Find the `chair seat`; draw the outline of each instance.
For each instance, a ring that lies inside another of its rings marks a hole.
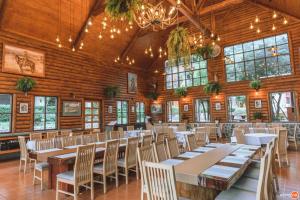
[[[103,174],[104,169],[103,168],[103,164],[101,163],[102,164],[98,164],[94,166],[94,168],[93,172],[97,174]]]
[[[254,194],[257,190],[258,184],[258,180],[256,179],[244,177],[240,178],[233,186],[234,188],[244,190],[251,192],[254,192]]]
[[[70,181],[73,181],[74,179],[74,172],[72,171],[66,171],[68,172],[64,172],[57,175],[57,179],[62,179]]]
[[[49,166],[50,165],[46,162],[42,162],[40,163],[36,163],[35,165],[35,169],[39,170],[40,171],[48,168]]]
[[[118,167],[125,167],[125,158],[121,158],[119,159],[118,160]]]
[[[259,178],[260,170],[260,169],[255,167],[251,167],[247,169],[243,176],[243,177],[254,178],[252,179],[257,179]]]
[[[248,200],[255,200],[256,198],[256,193],[243,190],[241,190],[234,188],[229,188],[231,189],[222,192],[217,196],[215,200]]]

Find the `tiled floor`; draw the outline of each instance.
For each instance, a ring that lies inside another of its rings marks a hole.
[[[32,186],[32,173],[26,173],[24,176],[23,173],[19,173],[18,168],[19,162],[15,160],[15,161],[0,162],[0,200],[24,200],[41,199],[46,200],[55,199],[55,190],[47,190],[41,191],[39,185]],[[289,152],[290,166],[288,167],[281,168],[278,172],[280,187],[280,194],[278,199],[283,200],[289,200],[291,191],[296,191],[300,192],[300,152],[291,151],[293,152]],[[120,177],[120,186],[117,188],[114,187],[114,182],[109,184],[107,195],[103,195],[102,185],[96,185],[95,198],[101,200],[119,200],[117,199],[126,200],[135,200],[140,199],[140,182],[135,179],[135,175],[130,176],[130,181],[128,185],[126,185],[123,177]],[[80,195],[80,199],[90,199],[89,191],[85,191]]]

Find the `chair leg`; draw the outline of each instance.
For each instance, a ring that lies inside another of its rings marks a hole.
[[[59,181],[57,179],[56,184],[56,200],[59,200],[59,191],[58,193],[59,187]]]

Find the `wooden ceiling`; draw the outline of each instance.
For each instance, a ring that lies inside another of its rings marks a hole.
[[[144,49],[151,45],[157,56],[157,51],[160,46],[165,47],[165,42],[172,27],[158,32],[153,32],[152,29],[146,30],[142,30],[134,24],[133,28],[126,32],[125,31],[126,22],[122,23],[108,20],[108,29],[104,31],[101,28],[101,22],[106,15],[104,12],[104,0],[25,0],[0,0],[1,5],[0,20],[1,29],[7,31],[44,41],[52,44],[56,44],[55,40],[60,28],[60,37],[64,47],[69,49],[72,45],[67,41],[71,34],[77,48],[80,42],[84,41],[84,47],[81,51],[94,56],[104,61],[109,64],[113,64],[113,59],[119,56],[124,58],[128,56],[135,59],[135,65],[144,68],[151,66],[157,57],[151,58],[144,55]],[[289,0],[287,4],[285,0],[186,0],[182,0],[184,5],[180,9],[179,23],[190,23],[199,30],[210,31],[211,26],[202,24],[202,19],[209,17],[212,13],[218,17],[227,10],[235,6],[245,2],[268,9],[276,9],[294,18],[300,19],[300,0]],[[109,28],[113,25],[121,29],[122,33],[113,39],[110,38]],[[93,24],[89,29],[88,34],[84,30],[89,17],[93,17]],[[59,22],[58,9],[61,8],[61,22],[59,27]],[[177,0],[164,0],[170,4],[174,4]],[[97,38],[101,31],[103,39]],[[70,18],[73,23],[71,31],[70,29]],[[73,17],[69,13],[75,13]],[[72,7],[70,10],[70,1]]]

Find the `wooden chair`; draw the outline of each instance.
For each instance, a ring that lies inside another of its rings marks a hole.
[[[94,198],[94,189],[93,172],[95,152],[95,145],[93,144],[91,145],[81,146],[77,148],[76,154],[76,158],[75,162],[74,169],[73,171],[68,171],[57,175],[56,192],[56,200],[60,199],[59,198],[59,194],[61,193],[69,195],[74,197],[75,200],[77,200],[78,199],[79,187],[82,186],[91,190],[91,199],[93,200]],[[59,186],[60,183],[63,183],[74,186],[74,192],[72,193],[62,190]],[[90,183],[90,186],[86,185]]]
[[[207,142],[207,131],[208,133],[207,129],[209,128],[205,127],[199,127],[195,129],[195,137],[197,145],[198,146],[205,146]]]
[[[26,144],[26,141],[24,136],[18,136],[18,140],[20,148],[20,158],[19,171],[21,171],[22,167],[22,162],[24,162],[24,166],[23,168],[24,174],[26,173],[27,165],[28,161],[30,164],[32,161],[36,161],[34,159],[30,159],[29,156]]]
[[[244,134],[244,130],[239,128],[234,128],[234,132],[237,142],[237,144],[246,144],[245,136]]]
[[[111,140],[111,141],[107,141],[105,147],[105,151],[104,155],[103,164],[99,164],[94,166],[94,171],[93,169],[94,174],[102,176],[103,180],[103,182],[94,180],[94,182],[103,184],[104,192],[105,194],[107,190],[107,186],[106,179],[109,175],[111,178],[115,178],[116,182],[116,187],[118,187],[118,164],[117,166],[118,158],[119,140]],[[110,175],[112,175],[115,174],[115,177],[111,177]]]
[[[218,142],[217,127],[213,126],[209,126],[208,129],[208,135],[207,133],[209,140],[209,141],[213,140],[217,142]]]
[[[137,150],[139,142],[139,138],[137,137],[132,137],[127,139],[126,144],[125,157],[118,160],[118,167],[120,168],[124,168],[124,173],[120,173],[118,174],[126,177],[126,184],[128,184],[128,176],[129,170],[132,170],[136,172],[137,180],[138,178],[138,173],[137,156]],[[134,167],[135,169],[135,170],[133,169]]]
[[[30,133],[30,140],[41,140],[43,136],[43,133],[39,132],[41,133]]]
[[[110,140],[113,140],[121,138],[119,136],[119,131],[111,131],[110,134]]]
[[[293,134],[292,135],[288,135],[288,142],[290,143],[294,143],[294,146],[297,152],[297,146],[298,148],[297,141],[297,132],[298,126],[296,123],[294,126]]]
[[[162,164],[143,161],[142,165],[145,183],[148,190],[147,195],[147,199],[152,200],[157,200],[155,199],[164,200],[176,200],[181,199],[177,196],[176,183],[175,174],[174,170],[174,166],[171,166]]]
[[[50,131],[52,132],[47,132],[47,139],[51,139],[57,137],[58,135],[58,131]]]
[[[134,130],[134,126],[127,126],[126,130],[129,131],[130,131]]]
[[[141,145],[142,147],[149,146],[152,144],[152,135],[146,135],[142,136],[142,144]]]
[[[157,162],[161,162],[168,159],[167,153],[165,147],[163,140],[162,142],[154,143],[153,146],[153,150],[156,163]]]
[[[166,145],[167,149],[168,157],[171,158],[177,157],[180,153],[177,140],[178,139],[174,138],[168,139],[167,137],[166,141]]]
[[[156,133],[155,143],[156,142],[160,142],[164,141],[165,135],[164,133]]]
[[[193,134],[187,134],[186,136],[185,134],[187,146],[188,147],[188,151],[192,151],[198,147],[196,142],[195,135]]]
[[[278,143],[276,147],[276,153],[280,169],[282,166],[282,161],[285,160],[288,166],[289,164],[289,163],[287,151],[287,144],[288,142],[287,137],[288,132],[287,129],[284,128],[280,129],[279,128],[278,137]]]
[[[155,158],[153,154],[153,150],[152,145],[149,146],[139,147],[137,151],[138,158],[138,162],[140,167],[141,181],[141,200],[145,199],[144,198],[144,193],[148,193],[148,191],[144,181],[144,176],[142,166],[142,162],[145,161],[151,162],[155,162]]]

